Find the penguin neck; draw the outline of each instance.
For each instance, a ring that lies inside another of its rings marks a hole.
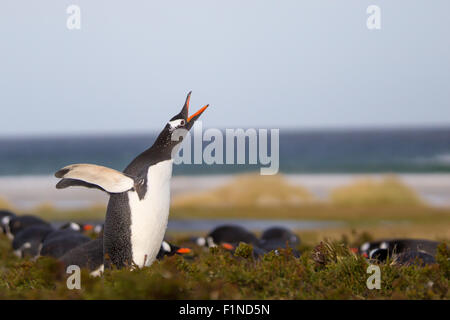
[[[176,146],[164,130],[158,137],[154,143],[150,148],[143,152],[138,156],[128,165],[124,171],[124,173],[137,177],[138,176],[146,176],[148,168],[153,165],[172,159],[172,149]]]

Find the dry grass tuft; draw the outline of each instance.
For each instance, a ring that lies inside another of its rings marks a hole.
[[[229,184],[211,191],[194,194],[184,194],[175,198],[173,202],[173,207],[241,207],[254,206],[261,207],[296,206],[313,201],[313,197],[309,191],[303,188],[291,185],[286,181],[282,175],[267,176],[263,176],[256,174],[244,174],[237,177]]]
[[[13,209],[12,205],[5,199],[1,197],[0,198],[0,209],[11,210]]]
[[[415,192],[393,176],[389,176],[379,181],[368,179],[357,181],[347,186],[337,188],[331,193],[331,202],[336,205],[365,207],[370,206],[421,206],[423,203]]]

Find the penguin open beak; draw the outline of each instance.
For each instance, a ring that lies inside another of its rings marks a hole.
[[[191,128],[193,124],[209,106],[209,104],[203,107],[195,113],[193,115],[189,116],[189,110],[190,98],[192,91],[190,91],[187,96],[185,104],[181,112],[181,114],[186,120],[188,129],[190,129]]]

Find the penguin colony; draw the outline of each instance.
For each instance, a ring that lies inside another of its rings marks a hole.
[[[23,215],[17,216],[13,212],[5,210],[0,210],[0,222],[1,232],[11,239],[11,243],[14,254],[18,257],[36,259],[42,256],[47,256],[55,258],[61,261],[65,266],[74,265],[91,270],[91,275],[99,275],[103,265],[103,224],[95,225],[70,222],[56,227],[38,217],[30,215]],[[192,251],[188,248],[181,248],[163,240],[156,259],[159,259],[176,254],[186,254]]]
[[[59,259],[65,266],[74,265],[89,269],[94,277],[102,274],[104,267],[102,225],[95,226],[71,222],[67,223],[56,228],[39,218],[28,215],[22,216],[17,216],[10,211],[0,211],[0,226],[3,232],[11,239],[14,252],[17,256],[36,258],[40,256],[49,256]],[[220,247],[233,254],[241,242],[253,246],[253,258],[258,259],[268,252],[279,254],[279,250],[290,248],[294,257],[300,257],[301,253],[297,249],[300,244],[300,239],[295,233],[283,227],[271,227],[264,231],[259,238],[253,233],[240,226],[234,225],[222,225],[215,228],[204,237],[192,237],[189,241],[194,245],[205,248]],[[363,243],[359,248],[353,248],[354,251],[372,261],[380,263],[392,262],[401,265],[415,265],[420,266],[436,263],[435,258],[438,242],[429,240],[415,239],[385,239],[381,240]],[[191,248],[179,247],[163,240],[156,257],[158,260],[177,254],[190,258]],[[91,236],[98,236],[92,240]]]
[[[170,184],[173,162],[172,158],[184,137],[208,106],[208,104],[189,117],[189,106],[191,93],[189,93],[181,111],[169,120],[151,147],[139,155],[121,172],[95,164],[75,164],[64,167],[55,173],[56,177],[61,179],[55,187],[59,189],[75,186],[100,189],[108,194],[109,198],[104,225],[93,226],[70,222],[57,228],[37,217],[30,215],[17,216],[10,211],[0,210],[0,223],[2,231],[11,240],[14,253],[20,257],[30,257],[49,256],[59,259],[65,265],[77,265],[91,270],[93,275],[100,275],[106,267],[142,267],[151,265],[154,261],[168,255],[189,253],[190,249],[177,247],[163,240],[167,226],[170,203]],[[280,248],[291,248],[294,256],[299,258],[300,252],[296,249],[300,243],[298,236],[286,228],[274,227],[265,230],[260,238],[240,226],[224,225],[213,230],[205,237],[191,238],[195,245],[206,247],[220,246],[233,253],[241,242],[253,245],[253,258],[257,258],[273,250],[277,255]],[[420,263],[425,264],[435,263],[434,257],[438,243],[427,240],[399,239],[388,239],[380,241],[365,243],[356,251],[370,259],[383,262],[393,260],[400,264]],[[93,239],[84,233],[92,231],[99,237]]]

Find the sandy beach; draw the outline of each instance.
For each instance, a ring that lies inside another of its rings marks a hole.
[[[81,208],[101,204],[106,204],[108,197],[102,192],[97,190],[80,188],[74,188],[63,190],[58,190],[54,187],[58,179],[51,176],[5,176],[0,178],[0,197],[6,200],[15,207],[25,211],[41,204],[49,203],[58,208]],[[422,199],[432,206],[445,207],[450,207],[450,174],[400,174],[396,175],[402,182],[416,191]],[[363,178],[379,179],[385,175],[379,174],[296,174],[285,176],[291,184],[304,187],[321,200],[326,200],[333,189]],[[188,192],[194,192],[208,190],[224,185],[233,179],[232,175],[203,175],[198,176],[175,176],[172,180],[172,197]]]

